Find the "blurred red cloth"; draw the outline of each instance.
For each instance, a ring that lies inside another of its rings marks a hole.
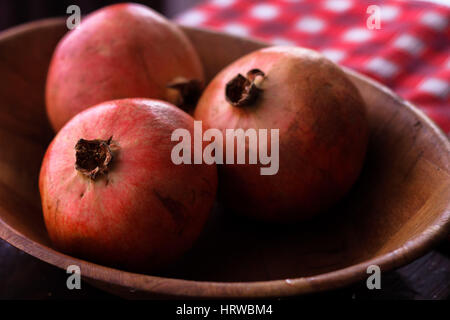
[[[450,77],[450,8],[421,1],[369,0],[269,0],[265,1],[231,0],[210,0],[184,13],[176,18],[179,23],[192,26],[209,28],[242,36],[258,38],[274,44],[304,46],[320,51],[332,60],[374,78],[389,87],[403,98],[412,102],[429,116],[448,134],[450,133],[449,81]],[[367,12],[370,5],[377,5],[380,10],[380,29],[369,29],[367,22],[373,11]]]

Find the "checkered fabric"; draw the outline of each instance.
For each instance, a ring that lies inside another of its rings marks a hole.
[[[273,0],[261,1],[229,0],[210,0],[180,15],[175,20],[182,24],[213,29],[241,36],[257,38],[274,44],[285,45],[298,45],[318,50],[332,60],[374,78],[392,89],[403,98],[412,102],[432,118],[446,133],[450,134],[449,80],[450,76],[450,8],[426,2],[417,1],[373,0]],[[378,12],[380,17],[377,29],[376,19]]]

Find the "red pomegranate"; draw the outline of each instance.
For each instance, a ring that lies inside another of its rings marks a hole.
[[[206,88],[194,112],[194,118],[201,120],[205,126],[222,130],[224,137],[227,129],[268,129],[267,139],[259,139],[259,143],[267,147],[269,154],[278,151],[272,149],[270,129],[279,129],[279,170],[274,175],[262,175],[260,169],[268,165],[249,164],[250,139],[246,140],[247,159],[246,164],[226,163],[219,166],[219,196],[223,203],[233,211],[268,221],[297,221],[307,219],[328,208],[349,191],[360,173],[365,155],[369,132],[364,103],[358,91],[341,69],[318,53],[307,49],[292,47],[271,47],[251,53],[234,62],[219,73]],[[223,150],[225,155],[228,140],[224,139]]]
[[[46,91],[47,112],[53,128],[57,131],[71,118],[79,112],[91,106],[109,100],[134,97],[142,97],[166,100],[186,109],[197,101],[203,81],[203,69],[197,53],[188,39],[178,27],[146,6],[126,3],[109,6],[94,12],[83,20],[79,27],[68,33],[59,43],[54,53],[47,78]]]
[[[63,251],[92,261],[129,270],[146,271],[156,270],[173,261],[189,249],[201,232],[214,201],[217,182],[216,165],[174,165],[171,160],[171,149],[176,142],[171,142],[171,133],[178,127],[193,131],[193,118],[174,106],[162,101],[141,99],[124,99],[104,103],[84,111],[77,115],[61,129],[48,148],[41,167],[39,185],[46,228],[54,245]]]

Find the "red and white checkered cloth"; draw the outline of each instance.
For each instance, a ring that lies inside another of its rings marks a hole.
[[[258,38],[275,44],[304,46],[318,50],[337,63],[351,68],[378,80],[394,90],[398,95],[412,102],[430,116],[446,133],[450,134],[449,80],[450,76],[450,8],[422,1],[368,0],[270,0],[264,1],[230,0],[210,0],[180,15],[175,19],[181,24],[218,30],[241,36]],[[368,29],[367,21],[373,12],[367,8],[371,5],[377,5],[380,10],[380,29]]]

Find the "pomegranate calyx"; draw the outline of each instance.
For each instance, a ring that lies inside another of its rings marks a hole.
[[[112,136],[107,140],[102,140],[98,139],[92,140],[79,139],[75,146],[76,158],[75,168],[85,176],[95,181],[97,177],[107,173],[111,162],[113,158],[113,154],[110,147],[112,138]]]
[[[239,74],[232,79],[226,84],[225,93],[226,98],[228,102],[235,106],[239,107],[252,105],[257,99],[260,95],[262,91],[262,83],[266,77],[264,73],[258,69],[253,69],[248,71],[245,78],[243,75]]]
[[[189,111],[194,109],[201,94],[202,90],[202,85],[201,81],[194,79],[187,79],[183,77],[178,77],[173,80],[167,84],[166,99],[173,104],[179,107],[185,111]]]

